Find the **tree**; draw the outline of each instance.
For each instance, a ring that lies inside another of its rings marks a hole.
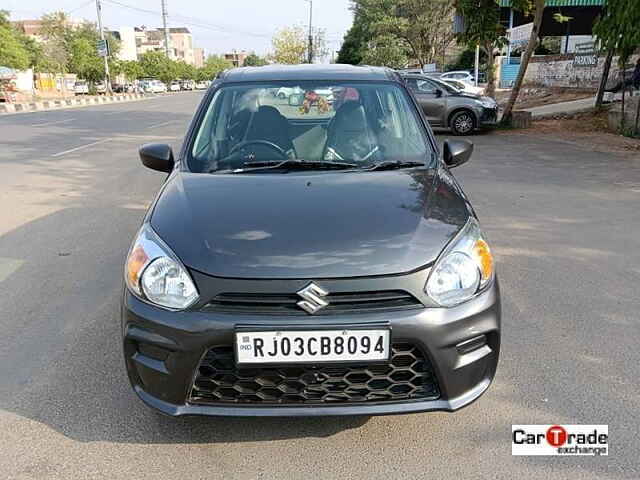
[[[464,19],[464,31],[460,33],[458,39],[472,50],[478,44],[487,57],[486,70],[487,84],[486,95],[495,97],[495,69],[493,52],[507,43],[505,35],[505,29],[500,22],[500,10],[497,0],[457,0],[457,9]]]
[[[506,124],[511,122],[512,111],[519,94],[530,59],[537,45],[539,33],[542,21],[545,4],[545,0],[512,0],[512,4],[513,8],[520,10],[527,14],[533,13],[533,22],[531,34],[521,62],[517,77],[512,88],[510,96],[502,116],[501,123]]]
[[[144,71],[140,63],[137,61],[130,60],[130,61],[120,61],[121,71],[124,75],[127,80],[131,82],[136,80],[144,76]]]
[[[603,94],[606,85],[611,61],[616,52],[619,56],[619,66],[624,73],[627,61],[636,48],[640,45],[640,9],[637,4],[637,0],[609,0],[605,6],[602,14],[594,26],[594,31],[602,48],[608,52],[607,58],[596,101],[596,106],[601,106]],[[621,129],[624,130],[625,115],[624,114],[626,89],[624,85],[625,80],[623,72],[622,122]],[[640,103],[639,101],[634,129],[634,133],[638,134],[638,117],[640,117]]]
[[[233,64],[221,56],[211,55],[206,58],[205,64],[202,68],[198,70],[197,75],[197,80],[199,81],[212,80],[221,72],[228,69],[233,68]]]
[[[345,36],[341,47],[338,53],[337,63],[357,65],[362,63],[368,44],[373,38],[371,31],[370,24],[360,9],[356,9],[355,5],[351,7],[354,12],[354,18],[353,23],[349,30]]]
[[[280,30],[272,37],[273,54],[273,58],[276,63],[283,64],[294,64],[305,63],[306,55],[308,49],[307,42],[307,38],[304,31],[301,27],[296,26],[292,27],[287,27]]]
[[[175,78],[192,80],[196,78],[196,73],[197,75],[196,68],[192,65],[188,64],[184,61],[182,60],[174,62]]]
[[[39,55],[39,48],[35,42],[26,36],[11,24],[9,20],[9,12],[5,10],[0,10],[0,66],[4,66],[20,70],[26,69],[34,65]]]
[[[259,56],[254,52],[252,52],[246,57],[244,62],[244,66],[263,66],[267,64],[267,62],[265,58]]]
[[[141,55],[139,59],[140,66],[145,77],[151,77],[159,79],[165,83],[169,83],[176,78],[177,70],[176,63],[167,57],[164,52],[158,51],[148,51]]]
[[[385,66],[396,69],[405,68],[408,62],[407,50],[403,43],[395,37],[388,35],[384,35],[376,38],[369,43],[361,59],[360,63],[368,65]]]
[[[354,9],[355,15],[362,15],[364,21],[370,25],[372,35],[390,35],[403,42],[406,47],[421,66],[432,63],[442,59],[445,50],[455,38],[452,27],[453,23],[454,5],[450,0],[354,0]]]
[[[5,66],[19,70],[23,70],[29,68],[29,53],[20,42],[16,39],[12,29],[0,25],[0,66]]]

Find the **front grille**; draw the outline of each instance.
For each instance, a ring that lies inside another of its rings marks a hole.
[[[407,292],[400,290],[387,290],[387,291],[331,293],[323,298],[330,304],[315,314],[319,315],[350,313],[388,311],[424,307],[417,299]],[[281,315],[306,315],[307,313],[296,304],[303,298],[295,294],[233,293],[224,293],[218,295],[203,308],[210,311]]]
[[[437,399],[440,394],[436,378],[429,360],[417,346],[407,343],[393,343],[392,348],[392,357],[389,363],[383,363],[355,365],[350,364],[303,366],[282,366],[261,368],[236,366],[233,348],[225,346],[210,349],[201,361],[189,399],[191,403],[208,404],[330,404],[399,401],[416,399],[427,400]]]

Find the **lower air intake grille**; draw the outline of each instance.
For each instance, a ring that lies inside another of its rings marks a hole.
[[[326,404],[396,401],[417,399],[428,400],[437,399],[440,394],[436,379],[429,361],[418,347],[408,343],[393,343],[392,348],[392,357],[389,363],[353,365],[284,366],[261,368],[235,366],[233,347],[216,347],[209,350],[199,366],[189,401],[199,404]]]

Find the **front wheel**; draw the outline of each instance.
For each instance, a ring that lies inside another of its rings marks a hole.
[[[449,126],[451,130],[454,135],[467,135],[473,132],[476,126],[475,117],[470,111],[464,110],[456,113],[451,117]]]

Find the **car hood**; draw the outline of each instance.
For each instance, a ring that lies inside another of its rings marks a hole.
[[[461,91],[456,93],[452,94],[452,96],[457,97],[469,98],[477,100],[481,100],[482,95],[469,92],[468,92]]]
[[[446,170],[428,170],[424,169],[369,172],[311,172],[307,173],[214,175],[177,172],[171,176],[155,204],[150,220],[152,227],[188,267],[213,276],[240,278],[330,278],[394,274],[412,271],[433,262],[446,244],[464,224],[471,213],[469,205],[455,181]]]

